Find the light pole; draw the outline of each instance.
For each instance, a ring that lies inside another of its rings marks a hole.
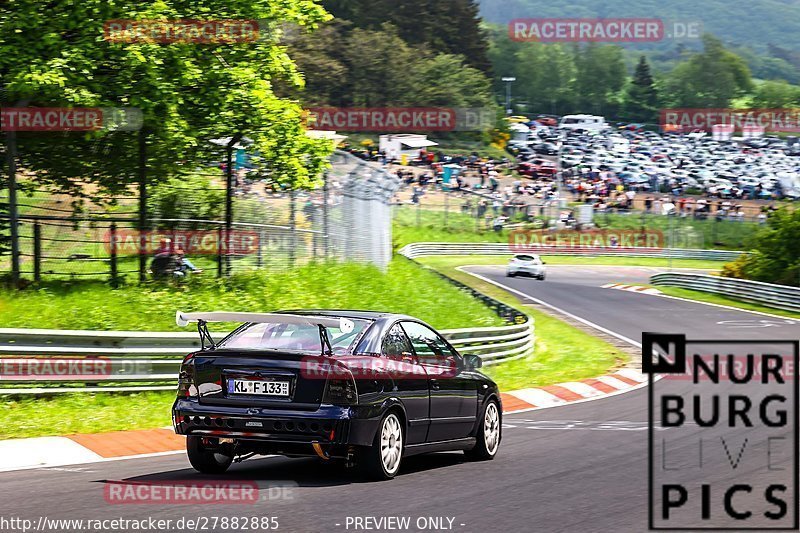
[[[511,84],[517,79],[514,77],[502,77],[501,80],[506,83],[506,114],[511,115],[513,111],[511,108]]]
[[[563,154],[563,146],[566,139],[566,132],[562,131],[559,131],[558,151],[557,172],[557,186],[558,204],[560,208],[562,203],[563,185],[563,164],[562,160]]]

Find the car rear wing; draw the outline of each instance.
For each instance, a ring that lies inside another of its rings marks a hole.
[[[200,336],[202,349],[205,349],[206,341],[213,350],[216,346],[206,326],[207,322],[273,323],[317,326],[320,331],[320,337],[323,349],[327,348],[328,352],[332,351],[328,337],[326,327],[337,328],[344,333],[350,333],[355,326],[352,320],[344,317],[334,317],[318,315],[305,315],[285,313],[267,313],[227,312],[223,311],[188,313],[176,311],[176,324],[181,327],[185,327],[191,322],[197,322],[197,328]]]

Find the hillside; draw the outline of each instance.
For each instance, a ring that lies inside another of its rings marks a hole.
[[[485,22],[503,24],[515,18],[545,18],[550,17],[573,18],[597,17],[614,18],[622,17],[627,18],[646,17],[661,18],[667,21],[702,22],[704,31],[712,33],[728,44],[743,45],[763,53],[770,44],[791,50],[800,47],[800,1],[796,0],[687,0],[640,0],[636,2],[625,0],[573,0],[567,3],[559,3],[543,0],[479,0],[481,12]]]

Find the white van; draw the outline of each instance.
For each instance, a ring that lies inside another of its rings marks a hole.
[[[580,114],[576,115],[566,115],[562,117],[559,126],[560,128],[576,130],[585,130],[591,132],[598,132],[608,130],[610,127],[605,121],[604,117],[591,115]]]
[[[792,198],[796,198],[800,197],[800,176],[794,172],[782,172],[777,172],[778,182],[780,183],[783,196]]]

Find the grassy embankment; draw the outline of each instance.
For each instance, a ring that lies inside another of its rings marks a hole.
[[[31,327],[69,329],[126,330],[179,330],[174,321],[175,309],[191,311],[229,309],[245,311],[267,311],[285,308],[322,308],[373,309],[412,314],[441,329],[501,325],[502,321],[485,306],[438,277],[403,259],[394,261],[385,273],[373,267],[353,264],[310,264],[290,271],[242,275],[223,280],[201,276],[184,285],[149,284],[144,286],[130,285],[114,290],[102,282],[54,282],[20,291],[0,290],[0,327]],[[0,400],[0,411],[4,423],[0,429],[0,438],[8,438],[158,427],[170,424],[170,406],[175,394],[171,391],[131,394],[66,394],[43,398],[7,398]],[[219,325],[223,330],[231,325]]]

